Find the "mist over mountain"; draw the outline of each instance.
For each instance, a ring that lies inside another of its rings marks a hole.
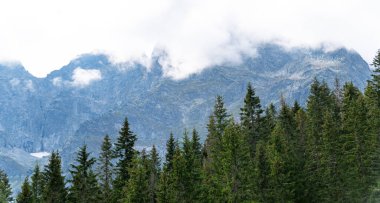
[[[225,64],[206,68],[201,72],[180,80],[174,80],[166,75],[160,60],[165,54],[158,54],[153,57],[149,68],[138,62],[112,63],[106,55],[85,54],[75,59],[59,70],[54,71],[44,78],[37,78],[28,73],[21,65],[0,65],[0,168],[4,168],[13,181],[20,180],[22,176],[29,173],[35,162],[44,160],[31,155],[29,153],[60,151],[66,161],[71,160],[76,149],[85,143],[96,155],[104,135],[108,134],[115,140],[124,118],[128,117],[132,130],[138,137],[137,147],[149,147],[153,144],[162,149],[171,131],[179,138],[185,129],[197,128],[203,138],[205,137],[206,123],[216,95],[222,95],[229,110],[238,119],[239,109],[242,105],[247,83],[251,82],[260,98],[263,106],[273,103],[278,103],[281,95],[290,103],[297,99],[302,105],[306,102],[310,85],[314,78],[324,80],[332,86],[336,77],[342,82],[351,81],[362,90],[371,74],[368,64],[355,52],[343,48],[332,51],[318,49],[296,48],[289,50],[273,44],[264,44],[259,47],[255,56],[244,55],[242,63],[238,65]],[[67,168],[67,162],[63,165]]]

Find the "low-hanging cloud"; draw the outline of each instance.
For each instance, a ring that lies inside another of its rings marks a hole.
[[[79,67],[73,71],[71,85],[77,87],[84,87],[89,85],[93,82],[101,79],[102,77],[101,73],[99,70],[95,69],[83,69]],[[53,83],[58,81],[53,80]]]
[[[380,29],[378,25],[380,1],[374,0],[321,0],[317,1],[307,0],[292,0],[288,1],[274,0],[261,1],[257,0],[166,0],[157,1],[139,0],[112,0],[108,1],[94,0],[76,1],[72,0],[62,1],[38,0],[34,1],[17,0],[0,3],[0,25],[2,29],[0,33],[0,59],[12,59],[20,60],[32,74],[39,76],[44,76],[51,71],[59,68],[78,55],[91,52],[104,52],[110,54],[115,62],[150,58],[155,48],[164,49],[168,54],[162,62],[165,67],[166,74],[175,78],[181,78],[191,73],[195,73],[210,65],[225,63],[239,63],[241,54],[255,55],[255,47],[262,42],[276,42],[287,47],[302,46],[318,46],[322,43],[329,43],[331,47],[342,46],[357,50],[369,63],[380,45]]]

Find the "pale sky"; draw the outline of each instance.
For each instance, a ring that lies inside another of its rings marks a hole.
[[[255,47],[258,43],[275,41],[288,47],[301,46],[319,47],[322,43],[327,47],[333,48],[342,46],[356,50],[369,64],[380,46],[380,0],[263,0],[214,0],[73,0],[0,0],[0,61],[18,61],[24,65],[27,70],[36,76],[43,77],[53,70],[58,69],[79,55],[86,53],[105,53],[110,55],[115,62],[134,60],[148,61],[154,49],[165,49],[169,57],[166,62],[169,75],[180,78],[210,65],[226,62],[239,62],[241,53],[255,54]]]

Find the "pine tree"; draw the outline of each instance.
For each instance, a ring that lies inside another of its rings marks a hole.
[[[268,141],[268,139],[275,126],[277,114],[275,106],[271,103],[265,110],[265,115],[262,119],[262,121],[260,125],[261,138],[260,140]]]
[[[110,138],[107,134],[104,138],[101,148],[101,152],[99,156],[99,165],[98,169],[99,183],[101,191],[101,196],[102,202],[110,202],[111,200],[112,191],[113,171],[113,165],[112,161],[113,155],[112,150],[112,146]]]
[[[185,159],[183,155],[183,153],[177,141],[174,153],[173,162],[173,166],[172,175],[170,176],[172,179],[172,183],[170,189],[172,197],[171,199],[175,202],[186,202],[185,196],[186,190],[186,178],[185,174],[187,169],[185,168],[186,166]]]
[[[259,202],[267,202],[271,199],[270,196],[270,189],[269,180],[270,168],[269,161],[267,153],[267,145],[265,141],[264,140],[260,140],[257,144],[254,162],[254,191],[255,199]]]
[[[70,181],[72,185],[69,189],[68,201],[75,203],[99,202],[100,198],[100,191],[96,176],[92,169],[92,168],[96,161],[92,156],[90,159],[90,153],[87,152],[87,146],[85,145],[79,149],[76,159],[77,165],[71,164],[71,169],[70,171],[72,178]]]
[[[124,190],[126,194],[125,202],[131,203],[138,202],[144,203],[145,202],[149,202],[150,197],[149,196],[149,162],[145,149],[141,152],[141,155],[139,155],[135,154],[135,158],[134,156],[132,167],[129,170],[130,177],[127,184],[126,188]]]
[[[124,198],[123,195],[123,190],[130,177],[128,170],[132,167],[133,163],[132,160],[136,153],[134,147],[137,138],[130,129],[129,123],[126,117],[124,123],[119,133],[119,136],[115,145],[115,158],[117,159],[116,168],[116,175],[113,186],[113,201],[115,202],[119,200]]]
[[[295,192],[297,181],[296,175],[298,167],[298,158],[296,152],[296,139],[297,141],[296,124],[291,109],[282,101],[280,113],[275,128],[270,137],[267,150],[270,169],[269,180],[271,191],[272,201],[277,202],[295,202]]]
[[[149,198],[148,202],[153,203],[157,202],[157,198],[158,184],[160,176],[160,158],[156,148],[155,145],[153,145],[149,155],[149,169],[148,167],[149,173],[149,187],[148,185]]]
[[[8,177],[6,173],[2,170],[0,170],[0,202],[2,203],[11,202],[13,201],[12,194],[11,186],[10,186]]]
[[[260,100],[258,96],[255,95],[255,91],[251,84],[252,83],[248,83],[246,96],[245,96],[243,108],[239,109],[241,110],[240,117],[242,127],[244,128],[248,136],[248,141],[250,145],[250,151],[252,159],[253,159],[255,155],[254,154],[256,150],[255,147],[258,141],[261,137],[260,132],[260,128],[261,113],[262,115],[263,111],[261,108]]]
[[[203,183],[204,187],[202,197],[205,201],[212,202],[218,202],[223,201],[223,196],[222,192],[223,184],[219,180],[222,171],[219,170],[222,165],[220,158],[221,154],[223,150],[222,142],[222,138],[225,129],[230,121],[230,116],[227,112],[227,110],[224,105],[223,99],[221,96],[217,96],[216,99],[213,112],[209,118],[209,122],[207,126],[208,130],[207,138],[205,142],[204,153],[203,168],[204,166]]]
[[[183,162],[181,152],[179,148],[178,141],[177,143],[171,135],[166,146],[167,146],[166,150],[166,159],[164,165],[163,170],[161,174],[158,186],[157,198],[158,202],[178,202],[183,194],[180,194],[183,189],[181,179],[181,166]],[[167,156],[167,155],[171,153],[173,155]]]
[[[173,173],[174,167],[174,160],[176,149],[178,145],[174,138],[173,134],[171,132],[169,139],[166,144],[166,148],[165,161],[163,165],[163,170],[160,176],[159,182],[157,188],[158,189],[157,194],[157,198],[158,202],[174,202],[175,198],[173,194],[174,192],[174,171]]]
[[[184,202],[191,202],[200,199],[199,193],[201,177],[200,171],[201,169],[201,155],[199,139],[197,133],[194,128],[192,136],[192,140],[190,140],[188,136],[187,131],[185,131],[183,139],[183,155],[185,167],[184,170],[184,191],[185,189],[184,196]]]
[[[174,137],[172,133],[170,133],[169,139],[166,144],[166,147],[167,151],[165,157],[165,161],[164,165],[166,169],[166,170],[171,171],[173,167],[173,160],[175,148],[176,143]]]
[[[329,111],[333,111],[333,102],[330,90],[325,82],[321,83],[315,79],[311,86],[310,93],[307,104],[306,115],[307,115],[306,126],[307,131],[306,144],[306,151],[305,174],[307,174],[305,183],[306,189],[306,194],[305,198],[312,202],[322,202],[320,194],[324,193],[321,191],[325,189],[320,180],[324,179],[323,175],[321,163],[321,151],[323,147],[322,138],[322,134],[323,116],[324,112]]]
[[[33,203],[41,203],[42,201],[42,197],[44,185],[43,180],[43,175],[40,170],[40,168],[38,164],[37,163],[34,169],[31,178],[31,187],[32,197]]]
[[[247,143],[248,138],[244,133],[242,128],[237,124],[236,125],[232,120],[229,125],[225,129],[224,136],[223,134],[222,141],[223,150],[220,155],[221,163],[221,168],[217,169],[221,171],[220,176],[217,177],[222,184],[222,197],[219,197],[225,202],[247,202],[252,201],[253,186],[252,177],[253,173],[252,166],[252,161],[250,157],[250,147],[248,141]]]
[[[66,188],[65,187],[65,179],[63,175],[62,176],[61,162],[61,158],[57,150],[56,152],[53,151],[50,157],[49,162],[49,163],[45,166],[43,174],[43,180],[45,184],[43,194],[43,202],[48,203],[62,203],[66,202],[67,192]]]
[[[366,107],[364,98],[360,91],[350,83],[349,83],[344,86],[344,95],[342,111],[343,117],[343,142],[342,140],[343,148],[343,159],[344,179],[343,183],[346,190],[345,193],[345,200],[352,200],[362,202],[368,201],[368,198],[370,194],[371,188],[376,182],[376,176],[378,177],[377,165],[379,145],[378,144],[379,134],[375,134],[371,132],[369,123],[370,124],[367,107]]]
[[[377,135],[378,137],[377,142],[373,143],[377,146],[377,151],[375,157],[375,163],[378,163],[374,170],[376,175],[374,175],[373,179],[378,180],[377,186],[374,190],[372,195],[375,202],[380,200],[380,160],[380,51],[379,49],[373,61],[372,65],[376,68],[372,75],[372,79],[368,81],[367,86],[365,90],[365,99],[366,105],[368,109],[369,123],[370,127],[369,130],[372,135]]]
[[[18,194],[16,199],[17,203],[32,203],[33,201],[32,193],[31,188],[31,187],[28,180],[29,178],[30,177],[26,177],[23,183],[21,188],[21,192]]]

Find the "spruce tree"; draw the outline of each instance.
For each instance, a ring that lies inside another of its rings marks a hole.
[[[275,106],[271,103],[265,110],[265,112],[264,116],[260,125],[261,138],[260,140],[268,141],[270,135],[274,128],[275,127],[277,114]]]
[[[161,174],[157,188],[158,189],[157,194],[157,198],[158,202],[174,202],[175,198],[173,194],[174,192],[174,171],[173,173],[174,167],[174,160],[177,144],[172,133],[170,133],[170,136],[166,144],[166,148],[165,161],[163,165],[163,169]]]
[[[135,158],[134,156],[132,167],[129,170],[130,177],[127,184],[126,188],[124,190],[126,194],[125,202],[131,203],[138,202],[144,203],[145,202],[149,202],[150,199],[149,194],[149,162],[145,149],[141,152],[141,155],[135,154]]]
[[[43,202],[48,203],[62,203],[66,202],[67,195],[67,191],[65,187],[65,179],[63,175],[62,176],[61,162],[61,158],[57,150],[56,152],[53,151],[50,157],[48,164],[45,166],[43,174],[43,180],[45,184],[43,194]]]
[[[13,201],[11,186],[10,186],[8,177],[6,173],[2,170],[0,168],[0,202],[4,203]]]
[[[220,169],[222,165],[220,157],[223,150],[222,142],[222,138],[225,129],[230,121],[230,116],[227,112],[227,110],[224,105],[223,98],[217,95],[214,107],[213,112],[209,118],[209,122],[207,126],[208,130],[207,138],[206,138],[204,150],[204,158],[203,162],[204,172],[203,182],[204,188],[202,196],[202,199],[209,202],[216,202],[223,201],[222,193],[223,185],[218,179],[221,175]]]
[[[252,161],[250,157],[250,147],[248,141],[247,143],[248,138],[244,133],[242,127],[232,121],[230,123],[225,129],[224,134],[222,137],[222,146],[223,150],[220,155],[221,163],[221,168],[215,169],[221,171],[221,173],[217,173],[217,178],[222,185],[222,196],[220,197],[223,202],[248,202],[253,200],[253,178]]]
[[[116,175],[113,186],[113,201],[117,201],[123,198],[123,190],[127,183],[130,177],[128,169],[134,166],[132,160],[136,153],[134,147],[137,137],[130,129],[129,123],[126,117],[124,123],[119,133],[119,138],[118,136],[117,141],[115,144],[114,155],[117,160],[116,167]]]
[[[111,202],[112,192],[113,170],[113,165],[112,158],[113,160],[112,144],[109,136],[107,135],[106,135],[102,143],[101,150],[99,157],[98,168],[99,183],[101,191],[102,201],[103,202]]]
[[[171,132],[168,140],[166,144],[166,149],[167,151],[165,157],[165,161],[164,165],[166,169],[166,170],[171,171],[173,167],[173,162],[175,147],[176,143],[174,137],[172,133]]]
[[[368,81],[367,86],[365,90],[365,100],[367,108],[368,108],[369,124],[370,127],[369,130],[371,134],[379,137],[376,143],[374,143],[378,149],[375,156],[375,163],[380,163],[380,51],[379,49],[375,57],[374,57],[372,65],[376,68],[372,75],[372,79]],[[380,201],[380,164],[377,164],[377,167],[374,168],[374,175],[373,179],[378,180],[377,187],[374,187],[372,197],[374,202]]]
[[[378,177],[377,163],[378,157],[378,143],[379,135],[371,132],[370,123],[368,112],[363,95],[361,93],[352,83],[349,83],[344,86],[344,94],[342,111],[343,116],[343,120],[342,124],[343,128],[343,140],[341,141],[343,145],[343,163],[344,175],[343,182],[345,189],[345,201],[352,200],[362,202],[368,201],[371,189],[376,182],[376,177]]]
[[[264,140],[260,140],[257,144],[254,162],[254,182],[253,180],[254,188],[254,197],[256,201],[261,202],[267,202],[271,199],[269,179],[270,169],[269,161],[267,153],[267,144]]]
[[[156,148],[155,145],[153,145],[149,155],[149,167],[148,165],[149,179],[148,189],[149,195],[148,193],[149,198],[148,202],[153,203],[157,202],[157,198],[158,184],[160,176],[161,171],[160,170],[160,158]]]
[[[306,188],[305,192],[306,194],[305,198],[310,201],[315,202],[321,202],[320,196],[317,194],[321,194],[323,189],[325,190],[320,180],[324,178],[321,166],[321,151],[323,147],[322,138],[322,134],[323,116],[324,112],[329,111],[333,111],[332,105],[333,103],[330,90],[325,82],[322,83],[315,79],[311,86],[310,90],[310,94],[308,98],[306,113],[307,117],[306,124],[307,133],[306,142],[306,149],[305,174],[307,174],[305,184]]]
[[[31,178],[31,187],[32,197],[33,203],[41,203],[42,201],[43,187],[44,189],[43,175],[38,164],[37,163],[34,169]]]
[[[244,106],[239,110],[241,110],[240,117],[242,127],[244,128],[248,136],[248,141],[250,145],[250,151],[252,159],[254,158],[255,148],[256,145],[258,141],[261,137],[260,132],[260,125],[261,113],[262,115],[263,111],[261,108],[260,100],[258,96],[255,95],[255,91],[251,84],[252,83],[248,83],[246,96],[245,97],[244,102]]]
[[[72,185],[69,189],[68,201],[75,203],[99,202],[100,198],[100,191],[96,176],[92,169],[92,168],[96,161],[94,157],[90,157],[90,153],[87,152],[87,146],[85,145],[78,150],[77,156],[75,160],[78,164],[71,164],[71,168],[70,171],[72,178],[70,181]]]
[[[295,195],[295,191],[297,183],[296,175],[298,167],[298,160],[296,152],[296,142],[297,138],[296,129],[296,124],[291,110],[282,99],[281,110],[276,125],[270,137],[267,150],[268,154],[267,153],[270,168],[269,181],[272,199],[269,201],[278,202],[294,202],[296,198]]]
[[[184,191],[185,189],[184,198],[184,202],[190,202],[199,199],[200,177],[201,162],[200,161],[200,146],[197,133],[194,129],[191,141],[188,136],[187,131],[185,131],[183,139],[183,146],[182,148],[185,167],[184,170]]]
[[[18,194],[16,199],[17,203],[32,203],[33,201],[33,197],[30,184],[29,183],[29,177],[26,177],[23,183],[21,188],[21,192]]]

